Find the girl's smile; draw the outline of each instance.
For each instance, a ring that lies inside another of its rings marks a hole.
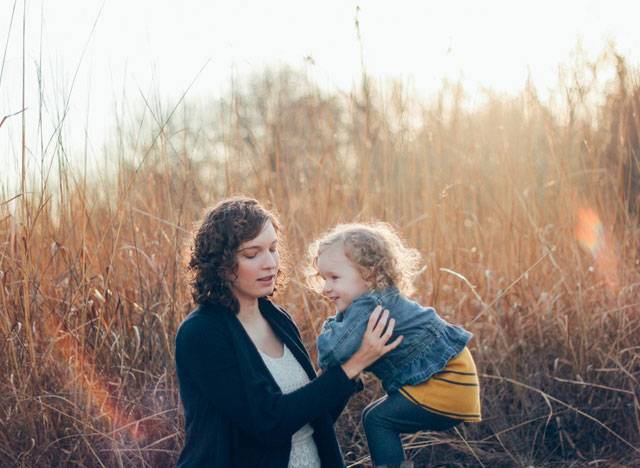
[[[366,292],[370,289],[368,285],[363,278],[360,272],[346,255],[342,244],[335,244],[328,247],[319,254],[317,261],[318,270],[324,281],[322,293],[330,300],[334,303],[338,312],[342,312],[358,297]]]

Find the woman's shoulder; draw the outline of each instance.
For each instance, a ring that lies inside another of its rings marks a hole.
[[[181,323],[178,328],[176,339],[178,340],[183,337],[205,335],[209,337],[219,337],[224,333],[227,316],[230,312],[214,305],[197,305],[184,319]]]
[[[208,366],[212,369],[222,366],[230,366],[233,361],[234,337],[229,328],[225,323],[225,317],[230,311],[209,310],[207,306],[197,306],[185,318],[178,328],[175,338],[175,354],[176,366],[179,371],[197,366],[206,361]]]

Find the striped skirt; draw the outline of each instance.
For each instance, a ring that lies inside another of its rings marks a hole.
[[[415,385],[408,385],[401,388],[400,393],[414,403],[434,413],[468,422],[481,422],[481,410],[479,390],[479,380],[475,363],[469,350],[466,346],[462,352],[450,360],[445,368],[431,377],[425,382]]]

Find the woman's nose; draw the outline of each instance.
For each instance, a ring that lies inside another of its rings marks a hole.
[[[277,268],[278,264],[278,259],[276,254],[269,252],[269,253],[265,262],[263,266],[267,269]]]

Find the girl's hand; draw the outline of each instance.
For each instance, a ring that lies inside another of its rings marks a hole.
[[[394,319],[389,320],[389,310],[383,310],[378,304],[369,318],[367,328],[363,336],[362,343],[359,349],[341,366],[346,375],[351,379],[355,377],[363,370],[388,352],[394,349],[401,343],[403,336],[398,336],[392,343],[386,344],[392,335],[395,323]]]

